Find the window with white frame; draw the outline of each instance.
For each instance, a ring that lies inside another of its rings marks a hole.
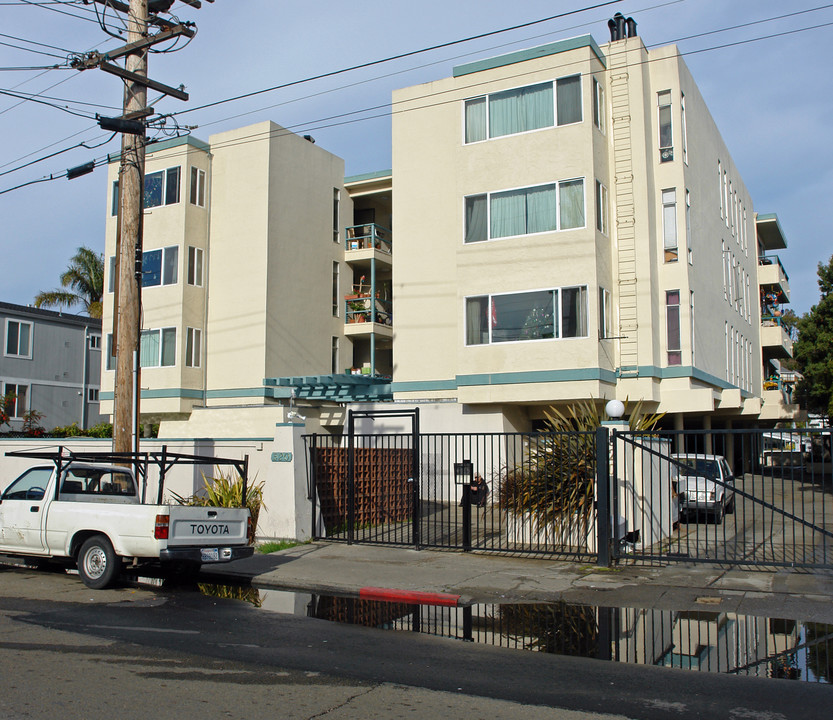
[[[660,162],[674,161],[673,148],[672,115],[671,90],[666,90],[658,93],[657,92],[658,114],[659,142]]]
[[[662,190],[661,194],[662,206],[663,244],[665,262],[676,262],[678,258],[677,220],[676,201],[676,188]]]
[[[600,287],[599,290],[599,331],[600,339],[611,339],[612,337],[611,297],[609,291]]]
[[[695,295],[694,291],[690,291],[690,308],[689,306],[690,314],[690,336],[691,358],[691,365],[695,366]]]
[[[4,383],[2,400],[6,414],[11,418],[18,419],[22,418],[28,410],[29,385],[14,383]]]
[[[683,159],[684,164],[688,164],[687,149],[687,124],[685,100],[684,94],[681,94],[681,136]]]
[[[205,171],[194,166],[190,166],[190,173],[189,203],[201,207],[205,207],[205,181],[206,175]]]
[[[333,335],[331,345],[331,373],[335,375],[335,374],[339,373],[340,364],[339,359],[339,338]]]
[[[140,340],[140,364],[142,368],[175,366],[176,362],[176,328],[162,328],[158,329],[142,330]]]
[[[116,361],[114,349],[114,340],[112,332],[106,335],[105,351],[105,370],[111,371],[115,369]]]
[[[596,222],[596,229],[605,235],[608,235],[609,229],[609,218],[608,189],[599,181],[595,180]]]
[[[180,166],[146,174],[144,180],[144,207],[149,208],[180,203]]]
[[[725,210],[724,209],[723,195],[722,186],[722,176],[723,178],[722,164],[720,160],[718,160],[718,192],[719,196],[720,216],[723,220]]]
[[[572,179],[539,186],[470,196],[465,198],[465,242],[469,243],[509,237],[585,227],[584,179]]]
[[[581,75],[573,75],[552,81],[524,87],[516,88],[466,100],[464,104],[465,126],[464,135],[465,143],[479,142],[488,139],[526,132],[544,128],[582,122]]]
[[[333,188],[333,241],[338,243],[340,235],[340,190],[337,188]]]
[[[100,390],[97,388],[88,388],[88,395],[87,400],[91,403],[98,403],[100,400]]]
[[[593,118],[594,124],[601,132],[605,132],[605,111],[606,113],[605,103],[604,88],[594,76],[592,80],[593,90]]]
[[[187,284],[194,286],[203,286],[203,262],[204,252],[202,248],[188,246],[188,259]]]
[[[333,317],[338,317],[341,304],[340,285],[340,270],[338,262],[333,262],[332,269],[332,311]]]
[[[686,188],[685,203],[685,220],[686,238],[688,262],[690,265],[693,264],[693,244],[691,218],[691,196],[690,191]]]
[[[6,356],[28,359],[32,359],[32,343],[33,325],[31,322],[15,320],[7,318],[5,326],[5,336],[4,351]]]
[[[101,335],[89,335],[89,349],[96,349],[101,350]]]
[[[180,182],[181,168],[178,166],[146,174],[144,178],[144,209],[166,205],[177,204],[180,200]],[[119,207],[119,181],[114,181],[112,187],[111,216],[117,216]]]
[[[186,329],[186,354],[185,363],[186,367],[198,368],[201,367],[201,329],[188,327]]]
[[[670,366],[679,366],[682,362],[681,343],[680,320],[680,294],[679,290],[670,290],[666,292],[666,338],[667,364]]]
[[[468,297],[465,304],[466,322],[466,345],[477,345],[565,338],[587,337],[587,286],[577,286],[524,292]]]
[[[117,270],[116,257],[111,255],[108,259],[108,270],[107,274],[108,278],[108,293],[112,293],[115,291],[116,283],[116,276]]]
[[[178,280],[178,246],[171,246],[165,248],[143,252],[142,277],[142,288],[155,286],[176,284]]]

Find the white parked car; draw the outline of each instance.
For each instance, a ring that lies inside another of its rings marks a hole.
[[[713,517],[716,523],[722,522],[724,514],[733,512],[735,506],[734,477],[724,456],[705,454],[673,454],[672,459],[679,472],[679,494],[678,499],[681,516],[689,519],[693,516],[708,514]]]

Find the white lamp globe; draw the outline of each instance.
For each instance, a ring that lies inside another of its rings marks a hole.
[[[620,418],[624,415],[625,407],[621,401],[615,399],[608,402],[605,407],[605,411],[608,417],[615,420]]]

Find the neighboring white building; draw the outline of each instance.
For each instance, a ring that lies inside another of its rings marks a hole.
[[[420,402],[436,430],[529,430],[549,407],[582,399],[642,399],[649,410],[669,413],[676,428],[791,420],[797,413],[780,386],[763,391],[776,359],[790,356],[790,343],[773,312],[762,319],[761,295],[789,301],[786,272],[771,252],[786,245],[776,217],[755,215],[751,198],[692,78],[674,45],[649,51],[635,34],[599,47],[589,35],[459,66],[450,78],[394,92],[393,171],[344,179],[343,160],[270,122],[212,136],[206,144],[189,136],[150,145],[147,154],[142,347],[142,415],[165,423],[162,432],[181,437],[267,432],[294,406],[304,406],[308,429],[340,429],[346,402]],[[102,383],[102,412],[112,413],[113,364],[107,351]],[[112,328],[114,260],[108,264],[103,328]],[[116,218],[113,211],[107,226],[107,258],[115,256]],[[110,167],[114,210],[118,166]]]

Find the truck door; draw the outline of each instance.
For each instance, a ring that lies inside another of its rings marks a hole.
[[[53,471],[52,467],[38,467],[28,470],[11,484],[0,497],[0,551],[37,554],[44,552],[44,547],[42,527],[45,514],[45,507],[48,503],[46,492]]]

